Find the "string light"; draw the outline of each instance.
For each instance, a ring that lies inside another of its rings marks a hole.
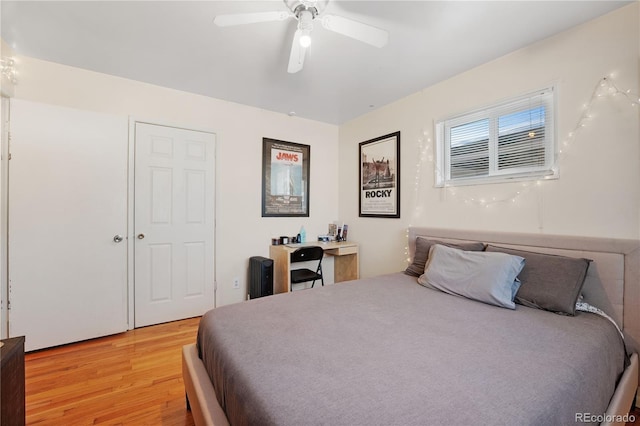
[[[592,120],[595,116],[592,111],[593,106],[595,102],[607,96],[615,97],[616,96],[624,96],[633,108],[640,105],[640,97],[636,94],[632,93],[630,88],[625,91],[618,88],[614,81],[612,75],[601,78],[595,86],[589,101],[582,106],[582,112],[573,129],[568,133],[566,138],[562,141],[558,150],[557,159],[563,157],[582,129],[586,127],[590,120]]]
[[[427,155],[431,144],[431,140],[429,137],[428,131],[423,130],[421,135],[418,139],[418,156],[417,156],[414,186],[414,200],[415,206],[414,210],[417,214],[421,211],[422,205],[420,202],[420,188],[422,165],[425,160],[432,161],[432,158]]]
[[[15,60],[10,57],[0,59],[0,71],[2,76],[7,78],[12,84],[17,84],[17,71],[15,65]]]
[[[489,199],[485,197],[476,198],[472,197],[464,199],[463,202],[468,205],[473,205],[485,208],[488,208],[493,205],[498,204],[509,204],[507,205],[515,204],[519,198],[529,193],[534,189],[542,185],[542,181],[539,180],[534,183],[522,183],[519,188],[509,195],[504,197],[492,197]],[[454,191],[453,195],[456,195]]]
[[[432,163],[433,157],[428,155],[431,144],[428,131],[423,129],[421,136],[419,136],[417,140],[418,152],[415,170],[414,193],[414,219],[418,217],[422,211],[423,203],[420,202],[420,187],[422,168],[422,164],[427,160]],[[407,262],[411,262],[408,244],[403,251]],[[409,229],[412,225],[411,222],[406,230],[406,240],[408,243],[409,233]]]
[[[565,156],[567,151],[580,133],[595,116],[592,110],[594,103],[607,96],[614,97],[619,96],[623,97],[630,103],[631,107],[640,107],[640,96],[629,89],[623,90],[618,87],[613,80],[613,75],[602,77],[595,86],[590,98],[582,107],[582,112],[575,125],[567,134],[558,147],[556,157],[556,163]],[[469,197],[462,200],[463,204],[487,208],[496,204],[515,204],[519,198],[542,186],[542,182],[546,179],[541,179],[532,183],[528,182],[521,184],[518,189],[506,196],[500,197]],[[421,164],[425,159],[434,165],[434,173],[440,173],[437,164],[429,153],[431,142],[424,147],[424,138],[420,137],[418,141],[419,156],[416,167],[415,195],[416,205],[416,216],[418,216],[420,205],[418,201],[421,168]],[[445,193],[455,198],[459,198],[456,189],[445,184]],[[428,133],[424,131],[422,136],[426,137]]]

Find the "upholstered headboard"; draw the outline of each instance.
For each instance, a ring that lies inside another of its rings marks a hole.
[[[603,310],[613,318],[624,331],[627,347],[633,352],[640,352],[640,241],[635,240],[568,236],[459,230],[412,227],[409,231],[409,253],[412,260],[415,252],[415,240],[419,236],[450,242],[458,242],[479,241],[490,244],[525,250],[566,256],[587,258],[592,260],[583,289],[585,301]]]

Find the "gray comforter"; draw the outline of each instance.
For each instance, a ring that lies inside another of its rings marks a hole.
[[[492,306],[422,287],[416,283],[416,278],[397,273],[363,280],[273,296],[214,309],[203,317],[198,334],[199,352],[216,390],[218,400],[232,425],[574,425],[577,413],[603,414],[624,366],[624,345],[614,326],[604,318],[588,313],[579,313],[574,317],[563,316],[518,305],[515,311]]]

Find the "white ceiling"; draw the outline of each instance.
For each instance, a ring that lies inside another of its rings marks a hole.
[[[352,1],[332,0],[325,11],[389,30],[390,44],[379,49],[326,30],[316,22],[303,70],[295,75],[286,73],[295,20],[219,28],[211,21],[219,14],[287,10],[282,1],[25,1],[2,0],[0,4],[2,37],[19,54],[284,113],[294,112],[299,116],[334,124],[342,123],[471,68],[601,15],[629,3],[625,1]]]

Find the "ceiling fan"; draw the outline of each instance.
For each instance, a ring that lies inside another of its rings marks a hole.
[[[306,51],[311,42],[311,35],[315,19],[319,20],[324,28],[380,48],[386,45],[388,41],[388,32],[378,28],[337,15],[322,14],[330,0],[283,0],[289,11],[282,11],[236,14],[219,15],[215,17],[214,22],[218,26],[222,27],[273,21],[280,21],[292,18],[297,19],[297,28],[292,43],[288,67],[288,73],[298,73],[303,67]]]

